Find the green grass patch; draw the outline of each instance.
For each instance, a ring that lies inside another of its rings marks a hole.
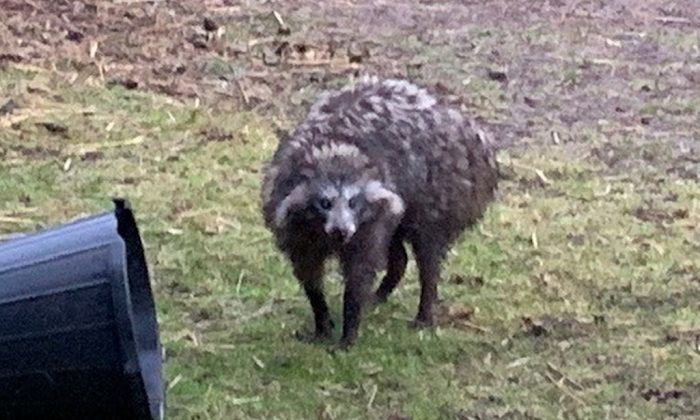
[[[700,331],[700,264],[696,256],[700,250],[700,187],[692,180],[669,176],[660,178],[653,167],[626,176],[610,175],[602,163],[590,157],[590,146],[532,146],[525,151],[504,151],[500,157],[508,177],[480,227],[464,235],[447,260],[441,287],[441,325],[434,331],[415,332],[406,326],[418,307],[418,286],[413,262],[395,296],[365,317],[359,342],[348,354],[329,355],[323,346],[302,344],[293,338],[293,330],[311,325],[311,310],[261,221],[258,201],[262,162],[273,153],[277,141],[267,120],[251,113],[211,111],[162,97],[113,88],[67,84],[46,73],[0,72],[0,86],[20,104],[0,133],[0,234],[36,229],[109,208],[109,198],[118,194],[132,200],[144,238],[153,279],[163,342],[167,350],[166,373],[170,419],[286,418],[383,418],[402,415],[416,419],[514,416],[518,417],[647,418],[691,414],[700,408],[700,362],[696,338]],[[334,318],[339,321],[341,287],[336,273],[329,274],[329,292]],[[41,83],[49,93],[29,93],[27,86]],[[66,130],[50,131],[45,123],[59,124]],[[623,138],[615,146],[626,148]]]

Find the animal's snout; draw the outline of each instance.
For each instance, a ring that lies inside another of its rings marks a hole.
[[[333,208],[329,213],[325,225],[325,231],[333,240],[347,242],[353,236],[356,230],[356,224],[354,218],[353,212],[345,206],[341,204]]]
[[[355,229],[351,226],[330,226],[326,228],[326,233],[334,240],[340,242],[347,242],[352,236],[355,232]]]
[[[344,228],[338,227],[336,227],[332,229],[329,233],[333,239],[340,240],[346,240],[346,239],[349,235],[349,230]]]

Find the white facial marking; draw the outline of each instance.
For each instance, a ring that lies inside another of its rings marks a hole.
[[[280,203],[275,212],[275,223],[278,227],[282,227],[284,225],[289,212],[293,207],[306,201],[307,197],[308,188],[306,184],[300,184],[295,187]]]
[[[395,215],[401,215],[404,211],[404,202],[397,194],[385,188],[382,183],[376,180],[368,181],[365,191],[366,197],[369,202],[385,201],[388,203],[390,212]]]
[[[324,226],[325,232],[330,235],[337,229],[343,231],[345,236],[344,239],[346,243],[353,236],[357,229],[353,212],[348,206],[346,202],[343,201],[339,203],[336,203],[328,213],[328,217]]]
[[[349,207],[349,200],[359,194],[361,190],[359,186],[353,184],[351,185],[345,185],[341,187],[340,192],[333,187],[328,187],[328,190],[332,190],[332,193],[335,200],[332,207],[327,213],[327,218],[324,227],[325,232],[329,235],[338,230],[343,232],[345,242],[349,241],[357,229],[355,211]]]
[[[338,197],[339,193],[336,188],[332,186],[327,186],[329,187],[326,187],[321,190],[321,194],[326,198],[332,200]]]
[[[353,185],[347,185],[342,188],[342,196],[347,200],[349,200],[354,197],[358,195],[361,191],[360,187],[355,184],[351,184]]]

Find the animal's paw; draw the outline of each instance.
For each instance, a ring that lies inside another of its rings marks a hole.
[[[326,340],[330,338],[334,327],[334,323],[329,319],[325,326],[325,327],[312,331],[307,329],[294,331],[295,337],[299,340],[306,343],[317,343]]]
[[[409,323],[409,326],[414,329],[418,330],[423,329],[428,329],[433,327],[434,326],[434,322],[432,318],[433,317],[416,317],[414,320]]]
[[[346,353],[349,351],[353,344],[353,342],[349,340],[345,340],[341,339],[337,344],[332,345],[327,348],[328,353],[332,354],[341,353]]]
[[[379,293],[380,292],[375,292],[374,294],[370,295],[370,296],[367,302],[369,306],[373,307],[386,303],[388,297]]]
[[[307,343],[317,343],[325,340],[330,338],[330,332],[323,332],[313,331],[306,329],[302,330],[297,330],[294,334],[297,339],[302,342]]]

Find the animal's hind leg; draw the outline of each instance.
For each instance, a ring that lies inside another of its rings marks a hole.
[[[388,296],[391,294],[403,276],[407,267],[408,257],[402,239],[399,235],[394,235],[391,242],[388,255],[387,271],[378,288],[375,294],[375,302],[382,303],[386,301]]]
[[[419,306],[417,314],[412,324],[416,328],[432,327],[434,323],[433,307],[437,298],[437,287],[440,275],[440,266],[442,259],[442,254],[439,247],[428,241],[415,243],[416,260],[419,272],[419,277],[421,289]]]
[[[323,266],[323,259],[317,260],[310,260],[302,259],[293,262],[295,275],[302,285],[314,313],[315,329],[314,334],[301,332],[297,334],[298,338],[304,341],[309,341],[329,337],[334,326],[329,314],[329,309],[326,302],[322,286]]]

